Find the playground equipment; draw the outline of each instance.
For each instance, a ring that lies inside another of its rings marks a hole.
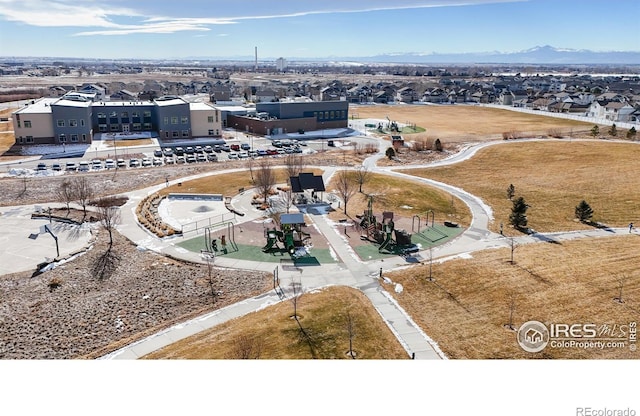
[[[230,250],[237,251],[239,250],[235,241],[235,225],[229,221],[226,228],[226,234],[222,234],[219,239],[220,245],[220,249],[218,246],[218,238],[213,238],[215,234],[211,226],[204,229],[204,244],[205,248],[200,252],[204,254],[214,255],[220,252],[226,255]]]
[[[301,227],[306,225],[303,214],[296,213],[294,214],[281,214],[280,221],[280,230],[273,228],[264,230],[264,236],[267,240],[266,244],[262,249],[263,252],[272,252],[276,251],[280,252],[284,249],[292,256],[298,256],[299,248],[305,246],[310,239],[310,234],[302,231]],[[282,243],[282,249],[277,243]]]
[[[440,230],[435,226],[434,211],[428,210],[424,218],[425,220],[425,228],[421,230],[421,217],[418,215],[414,215],[412,219],[412,233],[416,233],[433,243],[449,236]],[[431,216],[431,226],[429,226],[429,216]],[[417,231],[415,225],[417,219]]]
[[[384,211],[382,214],[382,221],[378,222],[377,218],[373,213],[373,197],[369,196],[367,208],[361,217],[360,227],[367,233],[361,236],[362,239],[374,242],[379,244],[378,252],[382,253],[393,254],[400,254],[404,255],[419,251],[419,247],[411,242],[411,235],[404,230],[396,230],[393,220],[394,212]]]

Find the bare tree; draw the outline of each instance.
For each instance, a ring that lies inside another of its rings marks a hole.
[[[335,187],[339,195],[344,203],[344,210],[345,216],[347,213],[347,208],[348,202],[353,196],[356,192],[355,184],[352,179],[348,171],[344,170],[340,170],[337,174],[336,182]]]
[[[300,326],[300,324],[297,313],[297,309],[299,301],[303,294],[302,284],[301,283],[301,279],[296,280],[294,276],[290,285],[292,293],[290,300],[292,303],[294,309],[293,312],[293,317]]]
[[[75,200],[74,189],[72,182],[68,179],[64,179],[60,184],[55,193],[57,200],[63,203],[65,203],[67,211],[67,217],[70,212],[70,203]]]
[[[369,170],[366,166],[360,166],[356,171],[356,179],[359,186],[359,192],[362,193],[362,186],[366,183],[369,178],[371,172]]]
[[[353,348],[353,340],[355,336],[354,320],[349,310],[347,310],[346,315],[346,329],[348,334],[349,340],[349,348],[348,353],[352,359],[355,359],[355,352]]]
[[[86,217],[86,208],[89,202],[94,196],[94,192],[93,188],[89,182],[86,177],[76,177],[73,182],[73,193],[75,197],[74,199],[82,206],[83,210],[83,222]]]
[[[281,190],[281,198],[284,203],[286,207],[286,212],[289,213],[290,209],[293,204],[294,196],[290,185],[290,181],[288,179],[288,184],[286,188],[282,189]]]
[[[510,292],[507,299],[507,302],[509,310],[509,320],[507,326],[507,328],[511,330],[515,330],[513,319],[517,304],[517,297],[515,293],[514,292]]]
[[[264,198],[264,202],[266,203],[269,195],[276,181],[275,173],[269,161],[265,159],[261,159],[257,170],[255,173],[255,185],[257,186],[259,194]]]
[[[120,210],[118,206],[116,206],[114,198],[103,198],[98,203],[98,218],[102,227],[109,233],[109,251],[113,245],[113,231],[120,222],[121,218]]]
[[[233,339],[234,349],[229,358],[232,359],[259,359],[262,353],[263,346],[263,342],[254,336],[251,336],[242,334],[237,336]]]
[[[510,248],[511,254],[510,263],[513,264],[514,264],[514,252],[517,247],[517,243],[516,243],[514,238],[512,237],[508,240],[510,240]]]
[[[620,303],[624,303],[623,296],[623,290],[626,282],[629,278],[629,276],[625,274],[616,277],[616,279],[618,286],[619,291],[618,296],[619,297],[614,298],[614,300]]]
[[[285,158],[284,162],[288,178],[293,177],[297,177],[302,171],[304,167],[303,159],[300,155],[291,153],[293,154],[288,154]]]

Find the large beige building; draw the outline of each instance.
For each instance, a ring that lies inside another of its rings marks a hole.
[[[206,103],[190,103],[189,107],[191,120],[191,131],[192,137],[205,137],[220,136],[222,128],[222,119],[220,111],[216,108]]]

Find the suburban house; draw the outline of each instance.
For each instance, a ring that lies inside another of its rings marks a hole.
[[[419,100],[418,94],[416,90],[410,87],[404,87],[397,90],[396,95],[396,101],[398,102],[411,103]]]

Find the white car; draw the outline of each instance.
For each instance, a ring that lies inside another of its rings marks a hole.
[[[239,158],[238,154],[234,152],[232,152],[228,154],[228,159],[233,160],[235,160]]]
[[[78,171],[83,172],[88,172],[91,168],[91,166],[88,161],[81,161],[79,162]]]
[[[114,160],[112,159],[106,159],[105,161],[105,165],[104,165],[106,169],[112,169],[116,167],[116,164]]]

